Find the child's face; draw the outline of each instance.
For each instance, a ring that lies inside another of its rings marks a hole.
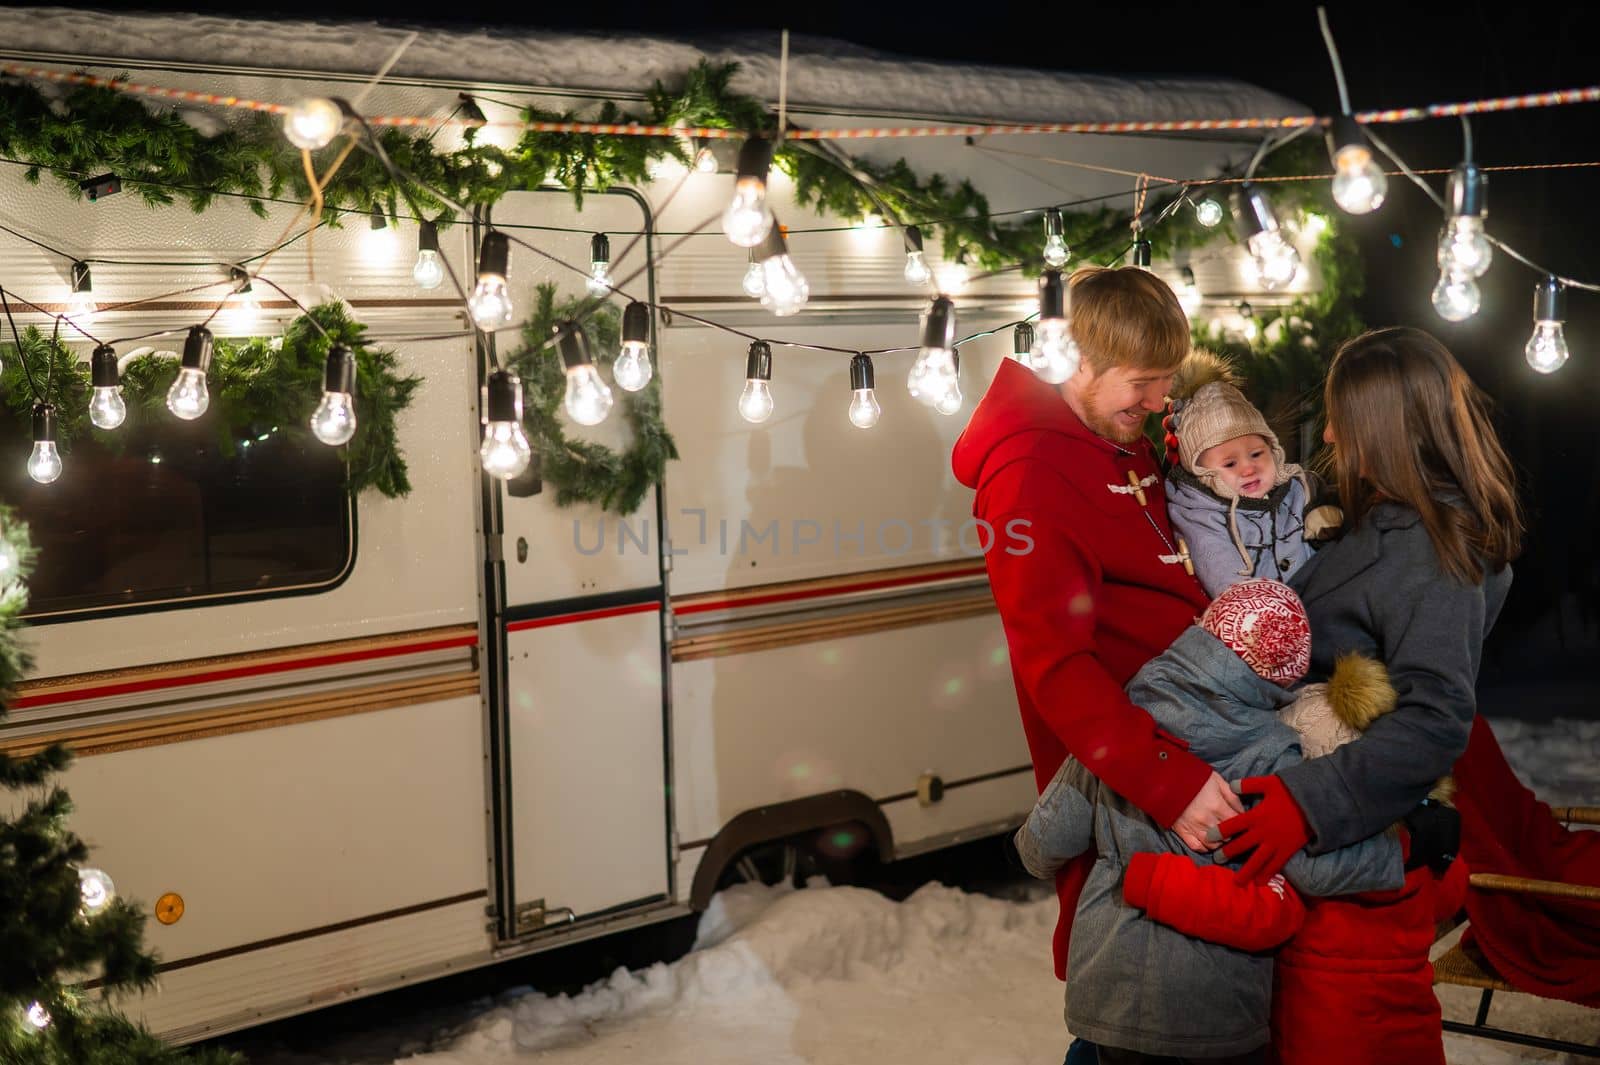
[[[1217,471],[1222,481],[1239,496],[1247,498],[1264,498],[1276,483],[1276,466],[1272,452],[1265,438],[1255,433],[1231,439],[1206,450],[1196,460],[1198,466]]]

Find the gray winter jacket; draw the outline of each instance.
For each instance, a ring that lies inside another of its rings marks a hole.
[[[1395,710],[1374,722],[1358,739],[1325,756],[1288,768],[1280,775],[1314,830],[1309,853],[1324,853],[1373,835],[1407,814],[1451,768],[1465,748],[1476,708],[1475,691],[1483,641],[1499,614],[1513,578],[1510,567],[1467,585],[1442,572],[1428,533],[1415,509],[1396,503],[1380,503],[1341,539],[1325,547],[1289,581],[1305,602],[1312,629],[1311,681],[1327,679],[1338,657],[1353,651],[1384,662],[1399,698]]]
[[[1035,876],[1049,876],[1070,859],[1094,846],[1097,857],[1082,893],[1074,920],[1068,965],[1067,1024],[1075,1035],[1106,1045],[1150,1054],[1200,1058],[1245,1053],[1268,1043],[1272,959],[1185,936],[1122,902],[1122,881],[1129,857],[1136,852],[1174,852],[1203,865],[1214,858],[1192,853],[1175,833],[1160,828],[1136,807],[1100,784],[1081,763],[1069,758],[1045,790],[1015,840],[1024,863]],[[1196,624],[1132,678],[1127,693],[1159,726],[1188,743],[1190,750],[1230,780],[1275,773],[1301,760],[1296,734],[1275,716],[1293,697],[1288,691],[1256,675],[1238,656]],[[1404,878],[1399,842],[1387,834],[1315,859],[1299,853],[1285,867],[1285,876],[1305,894],[1326,895],[1399,888]]]
[[[1187,543],[1196,574],[1209,596],[1215,597],[1232,584],[1250,577],[1285,580],[1314,554],[1312,546],[1305,541],[1304,520],[1308,502],[1307,486],[1300,477],[1291,477],[1261,499],[1224,500],[1180,466],[1174,466],[1167,479],[1168,516],[1174,529]]]

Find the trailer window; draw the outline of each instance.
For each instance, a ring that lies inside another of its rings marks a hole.
[[[35,484],[24,471],[27,442],[9,441],[0,483],[5,499],[28,524],[39,554],[30,586],[29,617],[39,621],[138,608],[173,608],[252,595],[309,592],[338,584],[354,562],[353,508],[345,489],[341,454],[302,432],[261,425],[225,453],[210,417],[190,424],[154,415],[127,429],[113,448],[86,437],[74,442],[59,479],[50,485]]]

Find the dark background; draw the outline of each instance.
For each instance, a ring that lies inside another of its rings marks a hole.
[[[1592,715],[1597,684],[1588,678],[1585,656],[1600,650],[1599,432],[1593,412],[1600,386],[1600,295],[1569,291],[1567,332],[1573,360],[1550,378],[1533,373],[1523,361],[1536,274],[1500,253],[1482,285],[1483,310],[1457,326],[1440,320],[1429,303],[1440,212],[1404,179],[1392,178],[1388,202],[1372,216],[1342,219],[1361,239],[1368,283],[1360,308],[1369,325],[1413,324],[1440,335],[1497,403],[1500,430],[1522,473],[1531,529],[1510,602],[1490,644],[1483,675],[1488,710]],[[246,0],[228,13],[273,17],[365,17],[399,21],[648,32],[699,37],[768,30],[826,35],[909,56],[1062,70],[1231,76],[1276,91],[1329,115],[1338,100],[1311,4],[1252,6],[1072,3],[872,6],[823,2],[707,5],[616,0],[602,5],[529,5],[458,0],[436,7],[347,2],[262,4]],[[1436,7],[1359,3],[1329,5],[1355,109],[1428,104],[1600,83],[1600,15],[1580,4],[1467,2]],[[1496,174],[1490,180],[1489,230],[1535,260],[1568,277],[1600,281],[1596,196],[1600,168]],[[1600,161],[1600,103],[1475,117],[1475,158],[1481,165]],[[1461,160],[1461,126],[1453,119],[1386,127],[1383,134],[1413,167],[1450,167]],[[99,6],[182,11],[192,4],[157,2]]]

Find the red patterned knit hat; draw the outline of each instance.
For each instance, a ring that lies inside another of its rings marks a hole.
[[[1311,643],[1308,619],[1302,602],[1287,585],[1274,580],[1250,579],[1232,585],[1214,599],[1201,618],[1201,626],[1236,653],[1257,675],[1287,688],[1303,677],[1309,669]]]

